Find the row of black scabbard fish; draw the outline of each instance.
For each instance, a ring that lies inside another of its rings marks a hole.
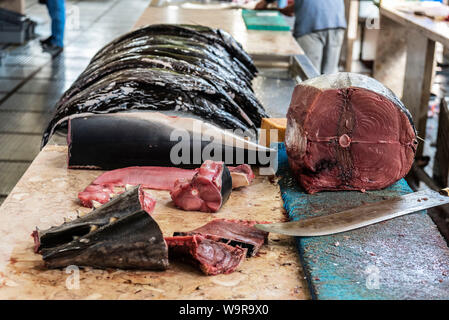
[[[57,104],[54,116],[43,136],[44,146],[54,131],[65,124],[70,116],[75,114],[104,113],[138,110],[181,113],[181,115],[197,117],[225,129],[239,129],[245,131],[259,127],[263,117],[267,117],[265,110],[255,96],[251,86],[251,80],[257,75],[257,70],[252,60],[239,43],[223,30],[195,25],[156,24],[144,27],[130,32],[114,40],[99,51],[93,58],[85,70],[63,95]]]

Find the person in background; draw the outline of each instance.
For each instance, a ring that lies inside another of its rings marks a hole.
[[[63,50],[64,44],[63,45],[65,22],[65,0],[39,0],[39,3],[46,4],[51,20],[51,36],[44,40],[40,41],[42,46],[45,51],[54,52],[58,52]]]
[[[318,71],[323,74],[338,73],[338,65],[346,27],[344,0],[294,0],[294,1],[278,11],[288,16],[295,16],[295,21],[293,34],[299,44]],[[275,0],[262,0],[256,4],[255,9],[266,9],[268,4]]]

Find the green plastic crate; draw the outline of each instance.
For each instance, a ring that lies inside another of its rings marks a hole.
[[[242,16],[248,30],[258,30],[281,31],[289,31],[290,27],[286,21],[283,17],[280,12],[273,10],[248,10],[244,9],[242,12]]]

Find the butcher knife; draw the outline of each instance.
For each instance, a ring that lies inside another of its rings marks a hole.
[[[356,229],[401,216],[422,210],[442,205],[449,203],[449,187],[438,192],[430,189],[412,193],[382,201],[365,204],[361,206],[347,210],[331,214],[308,218],[297,221],[283,223],[261,224],[256,224],[255,227],[264,231],[294,236],[320,236],[334,234]]]

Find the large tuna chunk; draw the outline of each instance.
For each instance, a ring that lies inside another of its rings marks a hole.
[[[324,190],[370,190],[381,189],[390,185],[405,176],[411,168],[417,146],[416,133],[410,114],[401,101],[388,89],[374,79],[358,74],[346,73],[330,74],[311,79],[300,84],[295,88],[287,115],[286,146],[290,166],[296,177],[309,194]]]
[[[224,163],[210,160],[206,160],[198,170],[191,180],[179,180],[175,183],[174,187],[170,193],[172,199],[176,207],[188,211],[217,212],[228,199],[232,189],[232,178],[229,170]]]

